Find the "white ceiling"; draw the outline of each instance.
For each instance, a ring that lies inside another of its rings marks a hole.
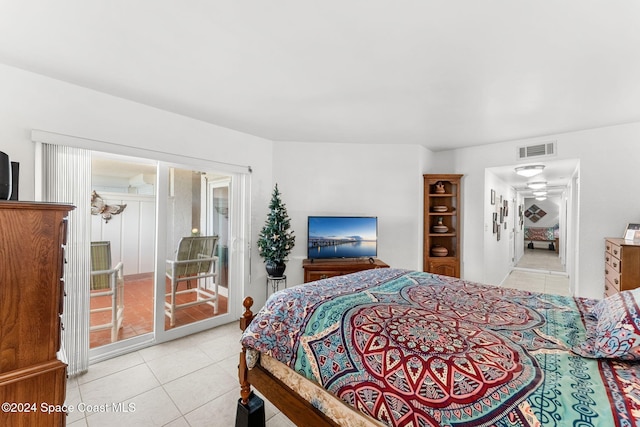
[[[533,191],[527,187],[527,183],[536,182],[546,182],[547,197],[556,197],[561,195],[566,189],[579,165],[579,161],[575,159],[554,160],[553,158],[541,158],[540,160],[514,165],[489,168],[488,171],[492,173],[511,186],[524,197],[534,197]],[[518,175],[515,171],[516,166],[535,165],[545,165],[545,167],[542,172],[534,177],[528,178]]]
[[[294,141],[421,144],[434,151],[640,121],[640,2],[634,0],[612,1],[577,0],[555,1],[471,0],[445,1],[421,0],[320,0],[191,0],[185,3],[172,0],[0,0],[0,62],[272,140]]]

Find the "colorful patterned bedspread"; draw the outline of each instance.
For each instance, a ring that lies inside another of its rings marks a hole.
[[[557,236],[554,227],[525,227],[524,232],[524,240],[545,241],[553,241]]]
[[[484,285],[433,274],[393,269],[377,269],[310,283],[278,292],[271,297],[243,335],[242,344],[270,355],[322,386],[352,406],[390,426],[635,426],[640,416],[640,364],[584,358],[572,353],[571,348],[584,340],[588,312],[598,301],[526,292]]]

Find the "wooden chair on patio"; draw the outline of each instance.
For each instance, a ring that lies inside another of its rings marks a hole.
[[[90,326],[90,331],[95,331],[107,329],[111,329],[111,341],[116,342],[119,330],[122,326],[124,307],[124,289],[123,266],[122,262],[118,262],[114,268],[111,268],[111,249],[109,241],[97,241],[91,243],[91,250],[90,299],[92,299],[106,296],[110,297],[110,304],[105,307],[90,309],[90,313],[96,313],[110,311],[110,321],[99,325]]]
[[[218,236],[194,236],[192,237],[184,237],[180,240],[176,254],[175,260],[167,260],[166,276],[170,279],[170,292],[166,294],[165,307],[165,315],[170,318],[170,327],[175,326],[176,311],[197,305],[206,304],[214,307],[214,314],[218,313],[218,257],[214,255],[218,240]],[[177,303],[178,296],[194,293],[196,298],[186,302]],[[187,289],[178,291],[178,285],[184,281],[188,282]],[[192,289],[190,285],[193,279],[197,285]],[[210,286],[206,283],[208,278],[212,278]]]

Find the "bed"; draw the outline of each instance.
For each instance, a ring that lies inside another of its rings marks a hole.
[[[528,246],[532,249],[535,247],[534,242],[540,242],[549,243],[548,249],[558,251],[558,247],[559,231],[558,227],[524,227],[524,240],[529,242]]]
[[[401,426],[635,426],[640,418],[640,328],[639,295],[629,290],[601,301],[535,293],[486,285],[428,273],[395,269],[376,269],[304,284],[273,294],[255,317],[250,310],[251,298],[246,299],[239,371],[242,404],[248,404],[252,385],[298,425]]]

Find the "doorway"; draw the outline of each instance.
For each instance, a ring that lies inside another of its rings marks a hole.
[[[522,255],[514,266],[518,269],[529,270],[535,270],[549,274],[560,274],[566,272],[565,258],[560,255],[561,240],[564,248],[564,242],[566,218],[566,211],[563,207],[564,198],[564,192],[558,195],[534,197],[524,197],[522,205],[523,216],[522,225],[522,240],[513,244],[522,245]]]
[[[121,286],[116,288],[123,300],[122,318],[116,326],[109,324],[114,312],[110,310],[116,297],[102,289],[92,289],[90,321],[90,359],[95,361],[110,357],[145,342],[161,342],[229,322],[232,317],[229,309],[236,294],[233,287],[242,285],[242,256],[234,257],[230,252],[230,242],[242,229],[235,225],[244,223],[232,203],[235,175],[200,166],[194,167],[93,151],[92,156],[92,189],[96,206],[91,215],[91,244],[106,243],[109,248],[109,269],[120,269]],[[195,264],[203,268],[203,275],[190,270],[178,275],[178,266],[188,265],[180,257],[180,243],[196,236],[203,239],[212,236],[208,254],[197,251]],[[210,301],[201,301],[204,293],[212,296]],[[243,200],[239,184],[237,199]],[[182,280],[172,282],[171,278],[179,275]]]
[[[519,176],[515,168],[529,165],[520,164],[489,168],[485,172],[485,189],[488,195],[492,190],[498,194],[514,195],[509,201],[514,203],[509,210],[514,213],[513,222],[509,222],[509,242],[504,244],[491,233],[491,217],[496,207],[485,201],[486,232],[485,237],[485,273],[490,281],[513,287],[544,292],[549,290],[549,283],[554,282],[552,289],[567,289],[566,293],[570,292],[575,276],[575,263],[573,257],[567,258],[567,252],[576,245],[577,212],[570,209],[574,199],[578,196],[573,183],[579,172],[579,163],[578,159],[556,160],[543,159],[535,162],[543,172],[534,177]],[[529,187],[536,182],[545,188],[536,190]],[[530,286],[536,282],[541,285],[537,288]],[[556,286],[559,279],[564,283]]]

